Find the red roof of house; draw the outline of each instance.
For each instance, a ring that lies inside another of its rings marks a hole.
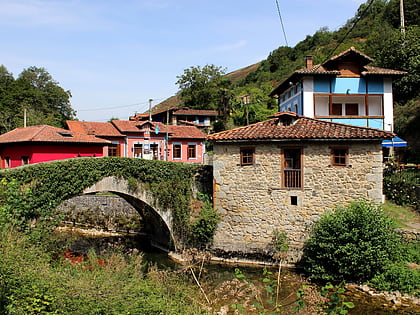
[[[47,125],[41,125],[37,126],[32,126],[24,128],[17,128],[7,133],[0,135],[0,143],[33,142],[43,142],[66,143],[78,143],[101,144],[105,145],[111,142],[106,140],[98,138],[92,135],[88,135],[71,131],[65,129],[54,127]]]
[[[246,126],[209,135],[207,139],[211,141],[224,141],[222,142],[273,140],[376,140],[391,139],[394,135],[393,133],[377,129],[349,125],[314,119],[287,112],[274,114],[271,119]]]
[[[206,135],[202,132],[195,126],[182,126],[166,125],[162,123],[158,122],[140,121],[142,122],[135,121],[131,121],[115,120],[111,122],[115,125],[115,126],[121,133],[144,132],[143,126],[146,124],[153,124],[151,132],[155,132],[157,125],[159,129],[159,133],[164,134],[167,132],[170,134],[170,138],[178,138],[201,139],[205,139]]]
[[[119,132],[112,123],[106,122],[95,122],[75,121],[67,120],[66,123],[68,127],[71,131],[78,132],[83,134],[100,136],[117,137],[123,137],[124,135]]]

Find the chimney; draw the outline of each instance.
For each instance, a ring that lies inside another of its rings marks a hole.
[[[313,67],[313,56],[309,55],[308,54],[305,58],[306,62],[306,69],[311,70]]]

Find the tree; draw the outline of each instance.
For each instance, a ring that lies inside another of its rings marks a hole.
[[[203,67],[197,66],[193,66],[187,69],[185,69],[183,75],[177,76],[178,81],[175,83],[179,85],[179,92],[181,96],[183,104],[188,107],[198,109],[212,109],[217,110],[220,106],[222,94],[223,94],[222,89],[229,88],[229,85],[223,77],[225,70],[214,65],[206,65]]]
[[[390,37],[388,34],[388,40],[376,57],[376,60],[380,66],[393,69],[403,70],[409,72],[405,76],[395,81],[394,88],[394,100],[399,103],[404,103],[409,100],[420,96],[420,92],[418,88],[420,85],[420,57],[419,53],[420,49],[420,26],[415,26],[413,27],[408,27],[404,35],[399,30],[395,30]]]
[[[48,72],[43,68],[31,67],[24,70],[15,80],[3,65],[0,68],[0,119],[3,123],[0,127],[0,132],[7,132],[14,128],[23,126],[23,119],[24,113],[26,110],[27,121],[27,125],[44,124],[60,127],[65,127],[65,121],[74,118],[75,113],[71,106],[70,101],[71,93],[61,88]]]

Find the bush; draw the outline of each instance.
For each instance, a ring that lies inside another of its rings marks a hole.
[[[382,213],[381,208],[365,201],[361,201],[352,203],[345,207],[339,207],[333,212],[324,214],[316,223],[311,235],[305,244],[302,262],[305,271],[315,280],[338,282],[343,281],[365,281],[371,279],[377,274],[383,272],[388,264],[397,259],[401,241],[397,234],[392,230],[393,221]]]
[[[199,218],[191,224],[191,244],[197,247],[202,248],[212,243],[215,231],[217,227],[219,220],[219,216],[217,212],[213,209],[213,205],[207,196],[204,201],[203,205],[201,209]]]
[[[392,172],[385,172],[384,181],[384,193],[388,200],[392,200],[394,202],[398,205],[405,205],[418,206],[420,202],[417,198],[416,193],[416,186],[420,184],[420,178],[417,172],[402,171],[398,173]]]
[[[387,265],[387,270],[377,275],[371,280],[370,279],[369,284],[379,290],[386,291],[400,291],[406,293],[414,293],[414,295],[420,293],[420,269],[410,269],[406,263],[400,262],[399,263],[395,263]]]

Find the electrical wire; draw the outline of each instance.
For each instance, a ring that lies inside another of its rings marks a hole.
[[[366,7],[363,11],[358,17],[351,27],[337,44],[327,57],[325,59],[323,63],[322,61],[322,64],[326,62],[328,60],[333,56],[335,52],[338,48],[344,41],[347,37],[353,30],[357,24],[362,18],[369,9],[375,0],[370,0],[370,1]]]
[[[282,29],[286,44],[286,46],[289,46],[288,43],[286,34],[284,26],[282,17],[279,4],[278,0],[276,0],[276,4],[279,17]]]
[[[85,111],[92,111],[105,110],[121,108],[129,107],[134,106],[140,105],[144,105],[150,103],[147,101],[139,103],[135,103],[128,105],[117,106],[97,108],[91,109],[87,109],[77,110],[78,112]],[[162,98],[160,99],[152,99],[155,101],[160,101],[164,99]]]

